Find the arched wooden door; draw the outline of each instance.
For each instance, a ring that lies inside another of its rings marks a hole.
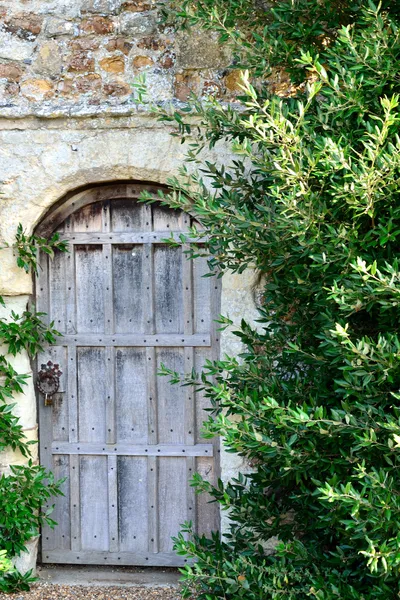
[[[195,470],[213,479],[216,474],[216,447],[201,438],[200,427],[206,415],[204,398],[189,387],[171,386],[166,378],[156,376],[161,363],[181,373],[201,368],[207,358],[215,356],[218,340],[214,320],[218,314],[219,290],[215,279],[201,277],[208,271],[204,260],[188,261],[180,248],[172,248],[161,241],[173,233],[180,234],[190,226],[190,216],[155,205],[142,205],[135,200],[143,186],[119,185],[101,187],[83,192],[55,210],[40,227],[39,234],[57,230],[70,244],[70,254],[57,253],[53,261],[40,256],[41,269],[36,284],[37,309],[47,313],[63,337],[40,356],[38,362],[57,361],[63,371],[59,393],[54,396],[53,406],[45,406],[43,397],[39,395],[40,453],[42,464],[54,471],[57,478],[66,477],[63,498],[57,499],[54,518],[59,524],[53,531],[46,526],[42,533],[42,562],[47,563],[146,565],[181,565],[185,561],[173,553],[171,537],[177,533],[182,522],[192,519],[198,531],[208,532],[218,526],[217,508],[201,496],[197,497],[188,482]]]

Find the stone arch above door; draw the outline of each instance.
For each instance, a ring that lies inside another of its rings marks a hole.
[[[39,364],[50,359],[61,364],[64,372],[59,393],[54,399],[53,407],[45,407],[41,396],[39,402],[41,462],[58,476],[68,476],[64,499],[57,500],[55,519],[61,524],[53,531],[43,530],[42,557],[43,562],[97,564],[180,565],[183,560],[173,554],[171,539],[184,520],[193,519],[199,532],[208,532],[218,525],[217,509],[203,497],[196,497],[188,482],[191,474],[197,470],[214,478],[217,470],[217,448],[201,438],[200,428],[206,401],[191,388],[170,387],[166,378],[155,377],[161,362],[181,372],[200,369],[205,360],[218,356],[218,336],[214,320],[219,314],[219,286],[213,278],[202,278],[207,269],[205,261],[187,261],[182,250],[168,247],[162,240],[189,228],[191,216],[155,204],[151,206],[137,203],[137,197],[145,184],[123,183],[97,186],[69,196],[51,210],[36,230],[41,235],[48,235],[56,230],[70,242],[71,252],[67,255],[57,254],[53,262],[40,256],[41,267],[36,285],[37,309],[45,312],[63,334],[62,338],[39,357]],[[145,186],[156,195],[157,186]]]

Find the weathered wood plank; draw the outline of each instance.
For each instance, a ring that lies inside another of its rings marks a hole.
[[[118,517],[118,498],[117,475],[117,457],[114,455],[109,455],[107,460],[108,478],[108,509],[109,531],[109,552],[118,552],[119,550]]]
[[[157,377],[157,395],[158,427],[159,443],[164,444],[184,444],[185,436],[185,404],[186,392],[185,388],[179,385],[170,386],[169,377]],[[163,348],[157,349],[157,373],[162,365],[181,374],[185,372],[184,357],[184,352],[182,348]]]
[[[115,444],[117,440],[116,413],[116,401],[115,378],[115,364],[114,347],[105,347],[105,392],[106,396],[105,403],[105,415],[106,437],[107,444]],[[99,432],[101,439],[101,429]]]
[[[159,468],[158,474],[159,484],[158,488],[159,508],[159,552],[171,552],[173,547],[172,537],[177,535],[181,528],[181,524],[188,518],[187,509],[187,481],[186,460],[181,460],[178,458],[158,458]]]
[[[147,460],[148,484],[147,496],[148,512],[148,548],[150,552],[157,553],[159,550],[159,508],[158,485],[158,470],[159,460],[155,457],[149,457]]]
[[[144,313],[147,306],[146,301],[147,297],[143,280],[146,274],[146,268],[144,258],[144,245],[122,244],[113,246],[113,295],[115,330],[115,334],[140,333],[147,331],[143,326]]]
[[[66,300],[66,326],[65,330],[67,334],[73,334],[77,332],[76,321],[76,276],[75,253],[75,248],[71,245],[68,253],[65,257],[65,284],[66,288],[65,292]]]
[[[75,251],[76,275],[76,311],[77,331],[91,333],[104,333],[104,328],[105,301],[104,292],[104,271],[102,246],[96,245],[93,246],[76,246]]]
[[[176,333],[183,332],[182,282],[182,253],[180,248],[173,248],[161,245],[154,248],[154,297],[155,331],[158,333]]]
[[[83,442],[74,443],[62,442],[53,442],[51,448],[53,454],[66,454],[97,455],[106,456],[111,454],[125,456],[143,456],[174,457],[199,456],[213,456],[213,444],[197,444],[193,445],[177,444],[168,444],[142,445],[121,443],[115,445],[103,444],[96,442],[89,443]]]
[[[144,552],[148,551],[148,539],[149,535],[148,522],[148,514],[149,510],[147,492],[147,465],[148,459],[144,457],[128,457],[124,456],[118,458],[118,487],[119,509],[120,549],[121,552]]]
[[[106,424],[106,375],[107,371],[105,355],[105,349],[87,347],[85,348],[78,348],[77,354],[78,358],[78,398],[79,442],[83,442],[104,443],[106,438],[106,429],[109,434],[111,427]]]
[[[80,504],[81,500],[80,495],[80,457],[77,455],[70,455],[70,472],[69,476],[70,484],[70,507],[71,529],[71,550],[76,551],[81,549],[81,521]]]
[[[81,473],[80,482],[81,517],[82,527],[81,531],[82,541],[82,550],[91,551],[95,550],[100,551],[109,551],[109,520],[108,503],[107,458],[103,456],[83,456],[79,458],[81,463],[80,468]]]
[[[205,334],[186,335],[182,334],[131,334],[107,335],[103,334],[97,335],[85,333],[81,333],[73,335],[64,335],[60,342],[69,346],[78,346],[83,347],[88,346],[105,347],[103,346],[134,347],[182,347],[187,346],[198,347],[211,346],[210,336]]]
[[[115,371],[116,397],[116,427],[118,443],[126,443],[145,444],[149,442],[147,433],[148,425],[147,390],[147,376],[146,353],[143,348],[127,348],[116,348]]]
[[[69,423],[69,442],[77,442],[79,438],[78,437],[78,393],[77,370],[77,349],[73,346],[68,346],[67,359],[67,388]]]
[[[114,306],[113,299],[114,301],[113,282],[113,261],[112,248],[111,244],[103,244],[103,267],[104,281],[103,285],[104,303],[104,320],[103,331],[108,334],[112,334],[114,331]]]

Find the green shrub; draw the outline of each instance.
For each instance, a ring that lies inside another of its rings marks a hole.
[[[161,120],[177,123],[179,136],[191,142],[188,160],[198,165],[198,174],[169,182],[175,190],[164,203],[192,211],[205,228],[212,271],[256,269],[262,289],[257,327],[242,322],[238,334],[247,348],[241,356],[210,363],[194,381],[205,390],[214,408],[205,426],[206,436],[222,435],[226,449],[250,460],[253,471],[215,488],[197,476],[193,483],[229,511],[231,523],[225,539],[181,535],[175,540],[177,552],[198,562],[183,569],[189,588],[194,585],[201,600],[333,599],[360,600],[392,600],[400,596],[400,365],[400,273],[398,259],[400,244],[400,76],[399,2],[361,8],[352,2],[282,1],[275,13],[264,7],[257,14],[252,37],[253,2],[237,0],[185,2],[174,16],[218,30],[223,39],[232,39],[242,64],[265,63],[244,77],[240,112],[216,102],[193,100],[185,114],[161,113]],[[262,75],[275,60],[285,58],[295,86],[288,97],[272,96]],[[231,143],[234,159],[228,167],[202,161],[201,148],[222,141]],[[268,539],[277,535],[281,541],[273,556],[266,551]],[[306,7],[319,18],[307,22]],[[329,34],[325,45],[320,39],[321,28]],[[198,129],[193,128],[193,115],[197,117]],[[243,16],[235,22],[238,6]],[[295,9],[303,8],[301,20]],[[303,37],[294,33],[306,29]]]
[[[32,582],[37,579],[29,572],[23,575],[12,566],[9,558],[20,555],[26,549],[25,545],[28,540],[40,534],[40,526],[45,523],[54,528],[56,524],[50,517],[53,507],[43,509],[51,497],[61,495],[62,480],[55,482],[52,474],[29,460],[28,465],[12,466],[10,474],[1,474],[0,479],[0,591],[7,593],[28,590]],[[18,451],[26,458],[31,457],[30,448],[35,442],[26,440],[18,418],[12,413],[15,405],[12,401],[14,394],[23,392],[23,388],[29,376],[17,373],[5,355],[0,355],[0,452],[7,448]],[[44,344],[54,342],[59,333],[54,327],[54,322],[47,326],[41,320],[43,313],[26,311],[21,315],[12,312],[9,319],[0,318],[0,344],[7,349],[7,354],[14,355],[26,350],[32,359],[42,349]],[[14,249],[18,266],[26,271],[36,272],[38,267],[37,258],[39,249],[52,257],[55,250],[66,251],[67,247],[65,242],[59,240],[59,234],[54,234],[50,241],[33,235],[27,236],[20,224],[17,231]],[[0,296],[0,303],[4,308],[5,302]]]

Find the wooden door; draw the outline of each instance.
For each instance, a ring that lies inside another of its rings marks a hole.
[[[56,210],[46,221],[42,231],[58,230],[70,244],[70,254],[58,253],[52,261],[40,256],[41,269],[36,284],[37,309],[47,313],[63,337],[39,357],[38,364],[51,360],[59,363],[62,370],[61,385],[51,407],[44,406],[43,396],[39,396],[40,452],[42,464],[51,469],[57,478],[66,477],[64,497],[57,499],[54,518],[59,524],[53,531],[46,527],[42,531],[42,562],[47,563],[146,565],[181,565],[186,561],[174,554],[171,540],[185,520],[193,520],[197,531],[207,533],[218,527],[217,507],[202,496],[196,496],[188,481],[196,470],[214,480],[216,473],[217,447],[200,437],[201,422],[206,418],[204,397],[189,387],[170,386],[167,378],[156,376],[162,363],[181,373],[201,368],[207,358],[215,357],[218,340],[214,319],[218,316],[219,289],[215,278],[203,278],[208,269],[205,260],[188,261],[181,248],[171,248],[161,240],[186,230],[191,223],[188,215],[159,206],[138,204],[135,198],[141,186],[121,185],[87,191]]]

